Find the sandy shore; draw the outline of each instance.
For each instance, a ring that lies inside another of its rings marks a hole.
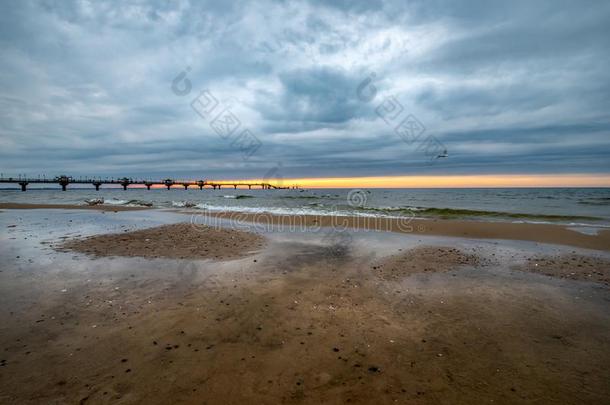
[[[257,223],[295,229],[301,229],[305,227],[325,227],[365,229],[414,234],[447,236],[477,239],[500,239],[530,241],[542,243],[558,244],[583,248],[610,251],[610,230],[601,230],[595,235],[586,234],[570,229],[564,225],[519,223],[448,220],[430,220],[408,219],[403,220],[388,218],[356,217],[339,217],[304,215],[299,216],[289,215],[256,214],[233,212],[220,212],[216,213],[196,211],[176,211],[191,215],[191,220],[195,225],[201,221],[196,217],[209,216],[230,220],[242,228],[247,227],[247,223]],[[50,208],[73,209],[87,209],[107,211],[121,211],[151,209],[147,207],[134,207],[97,205],[91,206],[71,205],[33,204],[0,203],[0,209],[31,209]]]
[[[0,272],[0,403],[10,404],[64,403],[307,404],[387,404],[558,403],[565,404],[604,403],[610,395],[610,333],[609,290],[601,279],[588,280],[591,271],[608,275],[603,252],[570,261],[571,248],[500,244],[463,239],[427,238],[425,243],[405,233],[356,232],[336,235],[326,228],[318,232],[270,232],[263,245],[260,236],[233,230],[211,230],[187,224],[155,226],[142,230],[109,233],[101,226],[97,236],[69,241],[67,245],[91,257],[56,250],[41,242],[52,240],[57,246],[82,226],[104,220],[115,230],[121,219],[130,227],[129,216],[179,219],[183,216],[155,210],[109,216],[95,211],[73,213],[71,222],[64,221],[69,211],[39,215],[33,210],[20,214],[19,226],[7,227],[13,219],[5,211],[0,217],[0,225],[5,233],[0,249],[4,265]],[[234,257],[212,257],[196,252],[212,246],[241,253]],[[159,259],[151,256],[149,247],[177,251]],[[560,273],[554,274],[551,260],[561,261]],[[583,274],[577,278],[563,276],[565,269]]]
[[[351,217],[311,216],[307,215],[297,216],[239,213],[209,213],[191,212],[192,221],[196,223],[198,216],[207,215],[230,220],[242,228],[245,223],[252,222],[266,224],[297,230],[304,227],[331,227],[375,230],[424,235],[433,235],[481,239],[500,239],[529,241],[564,245],[592,249],[610,251],[610,230],[602,230],[596,235],[591,235],[578,232],[561,225],[497,222],[462,221],[454,220],[402,220],[387,218]]]

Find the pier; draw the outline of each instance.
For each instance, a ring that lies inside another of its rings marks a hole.
[[[70,184],[90,184],[99,192],[101,185],[120,185],[125,190],[131,186],[146,187],[149,191],[153,186],[165,187],[168,191],[173,187],[183,188],[186,190],[190,187],[198,187],[201,191],[205,188],[219,189],[225,187],[237,189],[238,187],[252,189],[253,187],[263,189],[283,189],[300,188],[296,185],[288,187],[278,186],[265,182],[235,181],[192,180],[177,180],[173,179],[155,180],[134,179],[126,177],[105,179],[97,178],[74,178],[71,176],[62,175],[51,178],[32,178],[17,176],[19,177],[0,177],[0,183],[8,183],[19,184],[22,191],[26,191],[28,185],[33,184],[59,184],[64,192]]]

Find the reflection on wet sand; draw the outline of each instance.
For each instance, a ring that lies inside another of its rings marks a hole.
[[[605,284],[558,278],[522,271],[529,257],[556,257],[573,251],[566,248],[522,242],[483,241],[368,232],[351,232],[349,237],[335,237],[323,229],[318,233],[266,233],[266,248],[251,255],[227,261],[125,257],[92,258],[74,252],[57,252],[48,245],[70,238],[110,232],[117,233],[182,221],[184,216],[150,211],[113,213],[58,211],[0,212],[3,267],[0,274],[0,402],[5,403],[356,403],[603,403],[609,393],[610,330],[609,291]],[[576,253],[607,261],[607,254],[582,250]]]

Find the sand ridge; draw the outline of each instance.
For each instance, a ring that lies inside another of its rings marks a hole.
[[[540,255],[533,256],[527,259],[526,263],[512,267],[513,269],[523,271],[564,279],[594,282],[610,287],[610,260],[605,259],[593,256],[585,256],[578,254],[569,254],[556,256]]]
[[[466,253],[459,249],[448,247],[427,246],[417,247],[418,248],[409,249],[399,254],[393,255],[373,264],[371,268],[375,274],[384,279],[392,279],[397,280],[416,273],[429,273],[427,272],[442,273],[452,271],[466,266],[473,267],[479,267],[489,261],[475,254]]]
[[[581,233],[562,225],[503,222],[492,222],[453,220],[402,219],[378,217],[345,217],[310,215],[288,215],[258,214],[235,212],[182,212],[191,215],[201,215],[226,219],[236,222],[242,226],[247,222],[263,224],[282,228],[302,228],[309,227],[366,229],[420,235],[445,236],[476,239],[499,239],[528,241],[562,245],[606,251],[610,251],[610,230],[601,230],[595,235]]]
[[[263,236],[251,232],[184,223],[179,223],[140,230],[113,234],[98,235],[82,238],[71,239],[54,246],[59,251],[73,251],[98,257],[111,256],[186,259],[208,259],[223,260],[241,257],[263,248],[265,241]]]

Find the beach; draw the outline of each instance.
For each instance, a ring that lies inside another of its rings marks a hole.
[[[610,125],[607,62],[609,58],[610,2],[579,2],[361,1],[75,1],[0,1],[2,69],[0,83],[0,405],[78,404],[83,405],[390,405],[553,405],[610,404]]]
[[[604,67],[609,58],[610,2],[580,2],[376,1],[94,1],[0,1],[2,69],[0,107],[0,405],[78,404],[159,405],[390,405],[553,405],[610,404],[610,76]]]
[[[410,232],[328,225],[329,217],[257,217],[220,213],[208,216],[174,209],[77,210],[61,208],[16,209],[0,207],[3,267],[0,273],[1,335],[0,399],[2,403],[296,403],[556,403],[603,403],[610,393],[608,387],[610,355],[610,316],[608,311],[610,256],[605,232],[589,235],[555,225],[493,223],[494,227],[446,220],[427,221],[428,227]]]

